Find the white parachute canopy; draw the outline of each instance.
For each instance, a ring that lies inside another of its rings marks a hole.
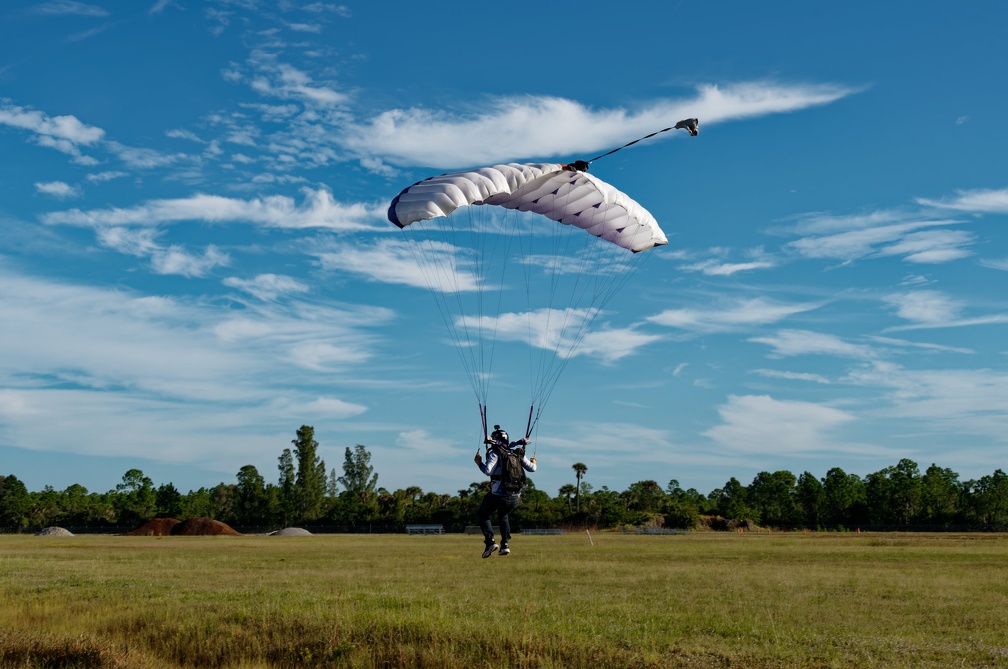
[[[627,195],[588,173],[563,164],[522,164],[512,163],[433,177],[405,189],[391,204],[388,215],[390,221],[402,228],[413,223],[437,217],[446,217],[459,207],[466,205],[496,205],[515,210],[541,214],[554,221],[573,226],[636,253],[668,242],[666,237],[651,214]]]
[[[649,253],[639,253],[668,242],[653,216],[629,196],[586,172],[587,163],[580,161],[572,165],[551,163],[505,164],[431,177],[406,188],[391,202],[387,218],[404,231],[468,375],[482,411],[487,404],[496,344],[500,344],[508,371],[518,367],[511,352],[520,344],[527,348],[530,403],[541,411],[566,364],[573,358],[594,320]]]

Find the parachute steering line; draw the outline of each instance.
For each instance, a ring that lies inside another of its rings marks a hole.
[[[599,159],[613,154],[623,149],[660,134],[671,130],[682,129],[686,130],[692,136],[698,136],[699,119],[695,118],[681,120],[673,126],[668,127],[651,133],[593,158],[587,161],[576,161],[575,164],[580,163],[585,163],[585,170],[587,170],[587,166]]]
[[[697,136],[698,119],[686,119],[592,158],[567,164],[512,163],[431,177],[402,191],[389,206],[388,218],[407,233],[412,254],[436,305],[478,401],[484,440],[488,437],[487,404],[497,350],[522,345],[528,349],[530,406],[525,435],[530,438],[561,375],[584,342],[594,321],[650,254],[641,252],[668,243],[665,235],[651,214],[633,199],[587,172],[591,163],[654,136],[677,128]]]

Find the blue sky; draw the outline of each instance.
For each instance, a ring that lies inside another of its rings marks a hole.
[[[497,163],[582,160],[690,116],[700,117],[699,137],[668,133],[592,164],[592,174],[620,188],[652,212],[668,236],[596,322],[596,335],[568,365],[536,430],[537,486],[554,495],[583,461],[589,484],[619,489],[646,478],[709,492],[734,475],[747,484],[760,471],[871,473],[905,458],[951,468],[968,480],[1005,468],[1008,433],[1008,133],[1005,129],[1008,7],[999,2],[843,3],[560,3],[528,5],[150,0],[112,3],[7,1],[0,11],[0,474],[14,473],[32,490],[80,483],[94,492],[112,489],[129,467],[185,490],[227,482],[247,463],[274,481],[277,458],[303,423],[313,425],[327,466],[339,470],[346,446],[367,445],[381,485],[453,493],[481,477],[471,461],[482,434],[476,402],[428,293],[345,268],[398,231],[385,220],[387,204],[402,188],[430,175]],[[507,380],[511,347],[491,391],[490,420],[520,433],[528,410],[523,385]]]

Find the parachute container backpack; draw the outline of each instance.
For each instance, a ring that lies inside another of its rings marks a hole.
[[[506,358],[507,371],[528,375],[530,406],[537,408],[536,421],[555,387],[559,377],[589,335],[592,324],[650,254],[644,252],[667,243],[667,237],[651,214],[631,197],[587,172],[590,160],[571,163],[507,163],[432,177],[404,189],[388,208],[388,219],[404,231],[407,243],[424,278],[479,403],[486,431],[486,410],[495,356]],[[531,413],[526,436],[530,436],[535,423]],[[524,347],[528,354],[512,353]]]
[[[494,447],[501,461],[500,478],[502,492],[506,494],[519,494],[526,484],[526,474],[521,462],[524,454],[524,448],[522,450]]]

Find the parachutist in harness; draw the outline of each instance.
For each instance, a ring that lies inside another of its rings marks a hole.
[[[500,548],[500,555],[510,554],[509,542],[511,537],[509,515],[519,504],[521,491],[526,482],[525,471],[536,472],[536,457],[526,458],[524,448],[529,442],[527,436],[511,443],[506,431],[495,425],[493,433],[484,439],[487,449],[486,462],[478,452],[474,460],[482,472],[491,478],[491,489],[484,497],[477,512],[485,543],[484,558],[488,557]],[[491,518],[495,512],[498,517],[498,525],[501,541],[500,546],[495,542]]]

